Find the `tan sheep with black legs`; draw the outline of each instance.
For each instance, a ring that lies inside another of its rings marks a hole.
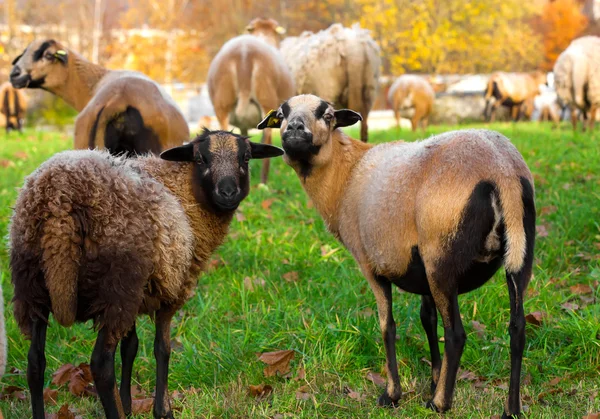
[[[400,119],[402,116],[407,117],[411,120],[412,131],[416,131],[417,127],[421,124],[422,129],[426,130],[431,112],[432,112],[435,99],[435,93],[432,87],[428,81],[420,76],[407,74],[397,78],[388,91],[388,103],[394,112],[398,131],[400,128]]]
[[[0,127],[3,123],[7,133],[12,129],[21,132],[22,130],[22,124],[26,114],[27,108],[27,101],[23,92],[14,88],[8,81],[0,85],[0,119]]]
[[[521,155],[508,139],[497,132],[484,130],[463,130],[445,133],[416,143],[394,142],[373,146],[350,138],[337,128],[354,124],[362,117],[352,110],[337,110],[317,96],[302,95],[291,98],[263,120],[259,127],[280,127],[286,163],[296,171],[304,188],[323,218],[329,230],[350,250],[375,294],[386,354],[387,388],[379,399],[381,405],[396,405],[401,397],[395,346],[396,328],[392,313],[392,284],[422,296],[421,319],[429,341],[432,360],[432,398],[427,405],[435,411],[446,411],[451,407],[456,376],[466,337],[459,312],[458,295],[480,287],[503,265],[506,271],[510,302],[511,371],[509,395],[504,417],[521,413],[520,378],[525,338],[523,299],[532,271],[535,225],[533,178]],[[441,315],[444,324],[445,352],[443,362],[439,354],[437,331],[437,310]]]
[[[38,40],[31,43],[20,56],[15,58],[10,76],[11,82],[15,88],[41,88],[55,94],[63,99],[80,113],[76,119],[74,145],[74,149],[99,148],[106,148],[113,154],[142,154],[148,152],[158,154],[162,150],[180,145],[189,138],[189,128],[178,106],[162,87],[143,74],[131,71],[113,71],[92,63],[55,40]]]
[[[160,158],[150,155],[134,159],[114,157],[103,151],[72,151],[60,153],[48,160],[26,179],[16,202],[10,228],[10,264],[15,292],[13,301],[16,320],[22,332],[31,339],[27,375],[34,419],[44,419],[43,391],[45,362],[44,348],[49,312],[63,326],[92,319],[99,335],[91,359],[91,371],[107,418],[122,418],[131,413],[130,381],[138,340],[135,329],[136,316],[146,313],[154,317],[156,325],[154,349],[157,365],[154,418],[173,418],[168,395],[167,377],[170,348],[170,321],[175,312],[193,295],[198,276],[212,253],[224,240],[236,208],[249,192],[249,159],[275,157],[284,153],[277,147],[249,142],[247,138],[221,131],[205,131],[188,144],[165,151]],[[115,390],[114,355],[120,340],[123,364],[120,395]]]

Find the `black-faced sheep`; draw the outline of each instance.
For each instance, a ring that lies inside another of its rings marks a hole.
[[[70,151],[57,154],[42,165],[26,179],[16,202],[10,228],[10,264],[14,289],[14,314],[22,333],[31,339],[27,375],[34,419],[44,419],[43,393],[45,361],[44,346],[50,312],[63,327],[92,319],[99,334],[91,358],[91,371],[107,418],[123,418],[131,412],[130,380],[138,343],[135,327],[136,315],[148,314],[154,317],[156,325],[154,348],[157,364],[154,418],[172,418],[167,389],[168,364],[170,353],[170,324],[172,316],[193,294],[199,275],[211,254],[224,240],[236,208],[249,192],[249,159],[274,157],[284,154],[281,149],[268,145],[250,143],[247,138],[221,131],[205,132],[189,143],[163,152],[160,159],[150,155],[133,159],[112,156],[104,151]],[[114,354],[120,340],[123,363],[120,395],[115,389]]]
[[[596,118],[596,113],[600,106],[600,37],[594,36],[586,36],[574,40],[565,51],[560,54],[554,66],[555,87],[561,105],[571,110],[571,118],[574,131],[578,121],[578,109],[584,117],[589,114],[589,128],[593,129]]]
[[[524,107],[531,106],[534,97],[540,93],[540,85],[545,85],[547,82],[545,73],[541,71],[536,71],[529,73],[515,73],[497,72],[492,74],[489,79],[484,95],[486,103],[484,111],[484,116],[487,121],[494,121],[497,107],[501,105],[510,106],[512,119],[516,121],[522,116],[523,104],[529,101]]]
[[[323,218],[328,228],[353,254],[376,297],[380,324],[386,352],[387,388],[379,399],[380,405],[395,405],[401,396],[395,348],[396,328],[392,313],[392,284],[422,296],[421,320],[430,344],[434,395],[428,405],[432,410],[445,411],[451,407],[456,376],[466,337],[459,311],[458,296],[481,286],[504,264],[510,298],[511,374],[506,416],[520,414],[520,375],[525,342],[524,293],[532,273],[535,226],[534,192],[532,175],[520,154],[507,138],[496,132],[484,130],[465,130],[450,132],[416,143],[394,142],[373,146],[351,139],[337,128],[354,124],[362,118],[351,110],[337,110],[317,96],[304,95],[291,98],[263,120],[259,126],[280,127],[286,163],[296,171],[304,188]],[[444,324],[445,352],[442,362],[438,348],[436,308],[440,313]]]
[[[226,130],[230,123],[241,130],[242,135],[247,135],[248,129],[256,126],[268,111],[276,108],[281,102],[294,94],[294,85],[290,72],[276,47],[266,42],[261,30],[251,31],[257,35],[241,35],[226,42],[211,62],[207,78],[209,93],[221,129]],[[261,173],[261,182],[267,183],[269,168],[269,161],[265,159]],[[271,130],[267,129],[263,134],[262,143],[271,144]],[[278,24],[273,19],[261,21],[262,26],[267,25],[273,26],[273,31],[277,31]],[[255,19],[251,24],[258,24]]]
[[[364,117],[361,123],[361,141],[368,142],[368,128],[367,119],[377,95],[381,62],[379,46],[372,38],[368,30],[360,28],[357,24],[348,29],[339,24],[333,24],[328,28],[317,33],[306,32],[298,37],[290,37],[283,40],[280,47],[285,61],[290,68],[295,81],[297,94],[316,94],[337,106],[357,109]]]
[[[5,82],[0,87],[0,126],[4,125],[7,133],[12,129],[21,132],[23,120],[24,120],[27,108],[27,101],[25,96],[22,91],[15,89],[9,82]]]
[[[424,131],[427,128],[429,117],[432,111],[435,98],[435,93],[429,82],[425,79],[416,75],[402,75],[393,83],[388,92],[388,103],[393,109],[398,129],[400,128],[400,120],[401,116],[410,117],[411,123],[412,131],[416,131],[417,127],[420,123]]]
[[[74,145],[76,149],[96,148],[106,148],[113,154],[142,154],[146,152],[158,153],[164,149],[180,145],[189,138],[189,128],[177,105],[161,86],[141,73],[130,71],[112,71],[90,62],[80,55],[54,40],[38,40],[31,43],[20,56],[13,61],[13,68],[10,74],[11,83],[17,88],[40,88],[51,92],[62,98],[80,113],[76,119]]]

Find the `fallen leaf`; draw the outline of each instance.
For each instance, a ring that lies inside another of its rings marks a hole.
[[[45,418],[48,419],[76,419],[81,417],[79,416],[75,416],[75,415],[71,410],[68,404],[63,404],[57,413],[51,414],[46,414]]]
[[[11,167],[15,166],[14,162],[13,162],[9,160],[4,159],[0,160],[0,167],[7,168],[7,167]]]
[[[13,156],[20,159],[25,160],[28,158],[28,154],[24,151],[18,151],[14,153]]]
[[[344,387],[344,392],[349,398],[360,401],[364,401],[366,398],[366,394],[362,394],[354,391],[348,387]]]
[[[146,398],[142,399],[133,399],[132,402],[132,413],[134,414],[149,413],[152,409],[154,401],[154,399],[152,398]]]
[[[477,321],[472,320],[470,324],[476,332],[477,334],[480,338],[484,338],[486,326]]]
[[[376,385],[382,388],[386,388],[386,381],[380,374],[369,371],[365,377]]]
[[[299,400],[309,400],[311,397],[310,393],[311,391],[310,387],[308,385],[304,385],[300,387],[299,387],[297,391],[296,392],[296,399]]]
[[[0,393],[0,399],[15,399],[19,400],[24,401],[27,399],[23,388],[16,386],[10,385],[3,388],[2,393]]]
[[[91,382],[86,375],[81,369],[77,368],[71,373],[70,380],[68,386],[69,390],[73,395],[78,396],[82,396],[86,393],[86,389]]]
[[[295,380],[299,381],[304,380],[306,379],[306,375],[304,366],[302,366],[298,369],[297,373],[297,377],[296,375]]]
[[[559,377],[555,377],[555,378],[551,380],[548,384],[548,385],[552,386],[556,386],[561,380],[561,378]]]
[[[273,376],[279,373],[282,375],[287,374],[290,370],[290,361],[294,358],[295,354],[295,350],[279,350],[281,351],[268,352],[260,354],[257,354],[259,360],[263,362],[268,365],[264,370],[264,375],[267,377]]]
[[[525,319],[527,323],[537,326],[541,326],[543,317],[546,317],[545,313],[539,311],[535,311],[537,312],[530,313],[525,316]]]
[[[312,200],[309,199],[307,202],[307,205],[306,205],[308,209],[310,209],[314,208],[314,204]]]
[[[270,211],[270,208],[274,200],[272,197],[261,202],[261,206],[263,210]]]
[[[85,380],[89,383],[93,383],[93,377],[91,371],[90,365],[86,363],[80,363],[78,367],[77,367],[81,372],[83,376],[84,380]]]
[[[131,397],[134,398],[138,398],[141,396],[142,398],[146,396],[146,393],[138,383],[137,385],[131,386]]]
[[[579,305],[578,305],[574,303],[566,302],[561,305],[562,308],[566,310],[570,310],[575,311],[579,309]]]
[[[238,211],[237,213],[236,211],[236,218],[238,222],[242,222],[246,220],[246,218],[242,212]]]
[[[432,362],[426,358],[424,357],[420,359],[422,360],[421,361],[427,364],[431,367],[432,366]]]
[[[48,405],[55,405],[57,404],[58,396],[58,390],[55,389],[45,388],[43,392],[43,396],[44,402]]]
[[[479,378],[476,374],[470,371],[466,370],[465,370],[459,375],[458,380],[475,381],[477,381]]]
[[[593,290],[589,285],[585,284],[576,284],[578,285],[571,286],[570,289],[573,294],[577,294],[580,295],[585,294],[589,294],[593,292]]]
[[[375,313],[373,309],[369,307],[366,308],[358,312],[359,316],[366,318],[372,317]]]
[[[536,232],[538,237],[543,238],[541,237],[546,237],[549,235],[548,230],[548,228],[543,224],[539,224],[537,225],[536,226]]]
[[[582,419],[600,419],[600,413],[592,413],[583,417]]]
[[[291,271],[282,275],[282,278],[286,280],[288,282],[294,282],[298,281],[299,277],[299,275],[297,271]]]
[[[255,386],[253,385],[249,385],[248,388],[248,395],[254,397],[258,399],[262,399],[268,396],[272,393],[273,389],[271,385],[266,385],[263,383],[260,384]]]
[[[551,214],[557,211],[557,207],[553,205],[549,205],[551,206],[546,206],[541,208],[541,215],[546,215]]]
[[[55,386],[60,386],[68,382],[70,378],[71,372],[76,368],[71,364],[65,364],[58,369],[52,376],[52,384],[57,385]]]

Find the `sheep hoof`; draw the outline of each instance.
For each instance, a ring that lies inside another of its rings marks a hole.
[[[378,405],[384,407],[389,407],[394,408],[398,407],[398,403],[399,399],[395,400],[395,401],[391,399],[389,395],[388,396],[387,391],[383,391],[385,392],[378,398]]]
[[[435,393],[435,392],[437,385],[435,382],[435,381],[432,380],[431,383],[431,394],[434,395]]]
[[[156,418],[165,419],[175,419],[171,410],[167,413],[159,416],[156,416]]]
[[[437,413],[441,413],[443,411],[437,407],[433,401],[434,400],[429,400],[428,402],[427,400],[425,407]]]
[[[501,418],[502,419],[518,419],[522,418],[522,417],[521,413],[514,414],[510,415],[505,412],[504,412]]]

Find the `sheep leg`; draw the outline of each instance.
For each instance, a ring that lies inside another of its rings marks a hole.
[[[420,317],[422,324],[427,336],[429,345],[432,365],[432,373],[431,392],[434,393],[439,380],[441,365],[441,358],[438,344],[437,327],[437,312],[433,298],[430,296],[422,296],[422,300],[420,313]]]
[[[261,176],[261,183],[266,184],[268,180],[268,177],[270,169],[270,159],[263,159],[262,163]],[[262,143],[272,145],[272,129],[264,129],[262,137]]]
[[[573,131],[576,131],[577,127],[578,119],[578,117],[575,110],[571,110],[571,121],[573,129]]]
[[[443,321],[444,327],[445,350],[440,373],[440,377],[432,400],[427,403],[427,407],[438,412],[444,412],[451,408],[455,383],[460,360],[466,340],[466,335],[460,317],[457,294],[455,290],[448,293],[448,289],[442,290],[436,283],[436,281],[430,281],[430,286],[435,304],[440,312]]]
[[[120,395],[125,415],[131,415],[131,381],[133,365],[137,352],[139,343],[135,323],[130,330],[121,341],[121,346],[120,351],[122,362],[122,374],[120,391]]]
[[[368,112],[365,112],[361,115],[365,116],[361,122],[361,132],[360,137],[362,142],[368,142],[368,121],[367,123],[368,116]],[[265,159],[268,160],[270,159]]]
[[[589,125],[589,130],[592,131],[595,127],[595,119],[597,110],[597,106],[596,105],[592,105],[590,110]]]
[[[162,307],[156,314],[155,322],[156,326],[154,346],[154,352],[156,360],[156,388],[154,408],[154,419],[173,419],[168,391],[168,371],[171,348],[170,330],[171,326],[171,320],[176,310],[171,307]]]
[[[124,419],[125,416],[116,384],[114,362],[116,348],[118,341],[111,337],[106,327],[100,329],[93,352],[90,366],[96,388],[102,404],[107,419]]]
[[[387,384],[386,389],[382,395],[378,398],[378,404],[382,406],[395,407],[402,395],[399,379],[395,345],[396,337],[396,325],[393,317],[392,308],[392,292],[391,283],[386,278],[377,276],[369,272],[365,269],[363,271],[376,298],[380,327],[382,334],[386,356],[386,362]]]
[[[45,419],[43,394],[44,382],[44,376],[46,364],[45,351],[47,324],[47,320],[37,317],[32,320],[31,331],[31,342],[28,354],[27,379],[29,388],[31,393],[32,419]],[[46,318],[49,313],[44,313]]]

